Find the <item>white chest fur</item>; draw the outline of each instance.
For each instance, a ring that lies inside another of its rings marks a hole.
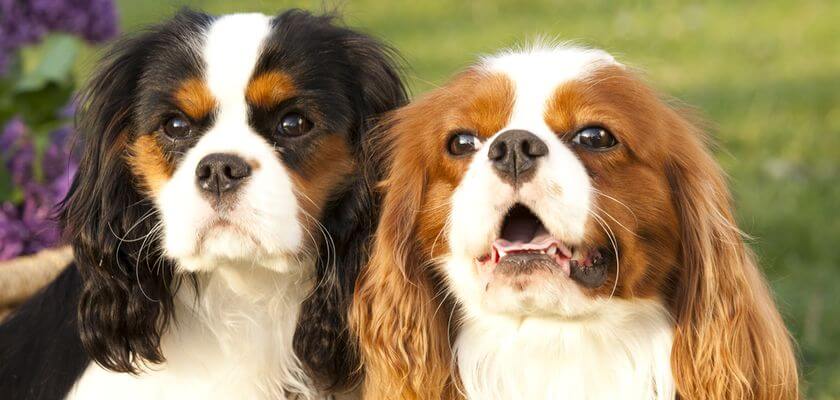
[[[455,348],[460,376],[469,399],[495,399],[674,399],[674,386],[670,366],[670,354],[673,336],[672,323],[666,310],[654,301],[627,301],[614,299],[604,303],[598,316],[577,321],[564,321],[532,318],[520,319],[484,315],[466,321],[456,341]]]
[[[90,365],[69,395],[69,399],[279,399],[285,398],[312,399],[317,397],[292,349],[292,340],[301,303],[311,288],[311,282],[301,275],[276,273],[265,269],[240,266],[236,268],[220,268],[199,278],[200,295],[196,296],[189,282],[182,284],[176,297],[175,317],[162,338],[162,350],[166,360],[165,364],[149,366],[143,373],[136,375],[107,371],[95,364]]]

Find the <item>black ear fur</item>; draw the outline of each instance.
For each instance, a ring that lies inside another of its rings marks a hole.
[[[185,10],[168,23],[135,36],[126,37],[112,45],[100,62],[98,70],[80,93],[76,126],[84,149],[78,173],[63,204],[60,216],[64,232],[74,251],[76,264],[82,276],[83,286],[79,301],[78,321],[81,340],[90,357],[104,367],[118,372],[137,372],[137,366],[147,361],[155,363],[164,361],[159,346],[162,331],[172,316],[175,279],[173,266],[160,256],[158,241],[153,229],[159,220],[149,199],[141,193],[126,163],[126,145],[137,132],[133,112],[139,82],[150,54],[169,28],[183,26],[185,22],[208,21],[210,17]],[[147,240],[136,240],[150,234]]]
[[[345,67],[351,70],[348,92],[357,118],[349,135],[350,144],[360,171],[333,199],[326,207],[321,221],[332,240],[329,244],[321,243],[316,271],[319,284],[303,305],[294,339],[294,349],[304,363],[310,376],[325,390],[335,391],[348,389],[357,384],[362,372],[356,345],[352,341],[348,326],[347,317],[357,276],[368,255],[368,246],[378,219],[379,200],[369,185],[375,181],[369,173],[363,156],[367,134],[378,121],[381,115],[406,103],[407,93],[400,77],[396,52],[370,36],[345,28],[337,28],[341,44],[348,51]]]

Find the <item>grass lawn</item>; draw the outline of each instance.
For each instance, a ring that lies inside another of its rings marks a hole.
[[[840,398],[840,218],[833,214],[840,205],[840,32],[840,1],[768,1],[758,2],[716,1],[693,4],[664,0],[653,5],[640,1],[625,2],[556,0],[472,2],[366,0],[328,3],[316,2],[206,0],[178,3],[155,1],[120,0],[122,26],[128,31],[145,23],[157,21],[185,5],[217,13],[240,11],[274,12],[292,5],[312,10],[341,9],[346,22],[385,39],[400,50],[411,67],[405,72],[415,95],[438,84],[482,54],[542,36],[578,42],[604,48],[628,64],[642,68],[653,85],[698,108],[706,116],[719,143],[718,159],[730,174],[742,228],[754,236],[753,244],[771,281],[786,320],[798,342],[808,398],[819,399]]]

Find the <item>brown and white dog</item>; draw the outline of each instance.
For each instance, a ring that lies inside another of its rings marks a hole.
[[[369,399],[434,399],[466,397],[472,399],[735,399],[787,399],[799,397],[797,367],[791,341],[765,281],[735,221],[724,175],[707,149],[705,134],[625,67],[604,51],[568,46],[553,46],[506,52],[485,59],[436,90],[394,113],[378,139],[386,162],[383,210],[370,263],[357,283],[352,317],[366,367],[365,395]]]

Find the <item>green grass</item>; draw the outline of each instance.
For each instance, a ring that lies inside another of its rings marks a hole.
[[[719,144],[718,159],[730,174],[742,228],[755,237],[753,244],[769,277],[790,328],[799,343],[805,386],[810,399],[840,398],[840,293],[840,219],[833,214],[840,205],[840,36],[840,2],[798,1],[735,2],[722,0],[701,4],[685,4],[677,1],[649,2],[569,1],[538,1],[452,2],[428,0],[403,4],[385,0],[362,0],[341,4],[312,1],[295,2],[256,0],[236,1],[214,0],[179,2],[120,0],[123,25],[127,30],[162,19],[184,5],[213,12],[254,11],[273,12],[291,5],[317,11],[339,8],[346,22],[387,40],[401,51],[410,67],[406,75],[415,94],[437,85],[482,54],[542,36],[575,41],[607,49],[624,62],[643,69],[653,86],[699,108],[710,122]]]

